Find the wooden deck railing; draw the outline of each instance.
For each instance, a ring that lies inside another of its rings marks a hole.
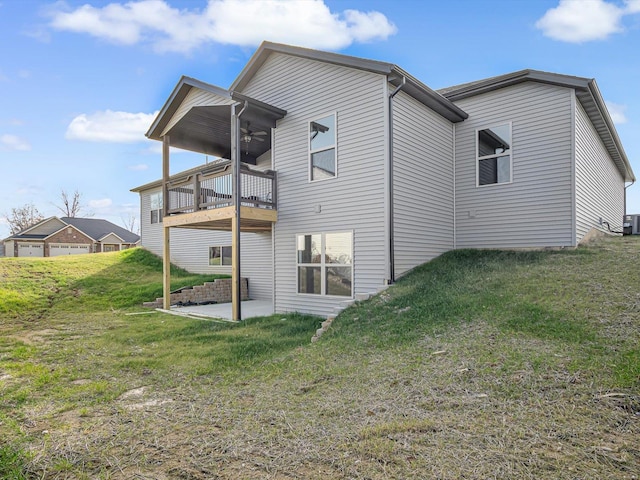
[[[185,178],[171,181],[166,185],[167,211],[169,215],[176,214],[191,213],[196,211],[229,206],[233,205],[232,186],[231,161],[216,164],[207,170],[189,175]],[[242,164],[241,169],[241,205],[275,210],[277,206],[276,197],[276,172],[270,171],[264,172],[253,170]]]

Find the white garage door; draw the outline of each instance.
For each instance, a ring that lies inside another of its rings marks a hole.
[[[49,249],[49,256],[53,257],[56,256],[65,255],[86,254],[90,253],[90,245],[55,244],[50,244]]]
[[[44,257],[44,251],[43,244],[18,243],[18,257]]]

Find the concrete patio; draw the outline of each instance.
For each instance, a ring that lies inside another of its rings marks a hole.
[[[218,319],[232,321],[232,303],[219,303],[219,304],[184,306],[172,306],[168,313],[173,313],[179,315]],[[268,316],[274,313],[273,305],[272,301],[258,300],[241,301],[241,314],[243,320],[254,317],[263,316]]]

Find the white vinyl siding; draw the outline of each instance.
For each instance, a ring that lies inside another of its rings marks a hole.
[[[231,274],[231,266],[215,266],[209,265],[209,247],[216,245],[231,245],[231,233],[223,231],[171,228],[170,234],[171,262],[193,273],[213,274],[211,273]],[[241,268],[242,276],[249,279],[249,291],[251,299],[272,300],[273,277],[271,233],[250,233],[242,232],[241,237]],[[150,195],[153,191],[141,192],[141,246],[162,257],[163,237],[163,224],[150,224]]]
[[[328,297],[297,294],[296,235],[302,232],[320,232],[353,230],[354,254],[354,294],[376,292],[385,282],[385,261],[388,245],[385,233],[385,189],[384,162],[387,148],[385,106],[387,101],[385,79],[382,75],[273,52],[241,93],[288,111],[287,115],[277,123],[272,151],[275,169],[278,173],[278,221],[274,226],[276,287],[275,311],[298,311],[324,315],[332,312],[339,299]],[[309,183],[308,158],[309,120],[326,116],[328,112],[336,112],[339,123],[337,133],[339,176],[329,181]]]
[[[580,242],[585,235],[593,228],[608,231],[606,225],[600,225],[600,218],[611,225],[612,229],[622,231],[622,223],[624,212],[624,181],[579,101],[576,99],[576,205],[576,242]]]
[[[394,258],[396,278],[409,270],[453,248],[454,207],[453,174],[453,130],[450,122],[401,91],[393,99],[393,142]]]
[[[506,248],[560,246],[574,245],[573,228],[572,172],[572,89],[527,82],[454,102],[469,114],[469,119],[455,125],[456,153],[456,248]],[[498,184],[480,188],[476,187],[476,130],[506,123],[512,124],[512,183]]]
[[[5,249],[5,256],[8,257],[14,257],[15,255],[14,248],[14,241],[6,241],[5,243],[4,241]]]

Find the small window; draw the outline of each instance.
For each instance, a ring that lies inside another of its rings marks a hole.
[[[310,122],[309,127],[310,174],[310,181],[327,179],[336,177],[337,172],[336,151],[336,115],[334,114]]]
[[[506,183],[510,183],[512,179],[511,138],[511,124],[507,124],[480,130],[477,131],[477,185],[479,186]]]
[[[339,296],[352,297],[352,277],[353,237],[352,232],[339,232],[337,233],[309,234],[297,235],[297,261],[298,293],[305,294]]]
[[[163,213],[163,199],[162,192],[158,192],[150,195],[150,224],[158,223],[162,223]]]
[[[213,247],[209,247],[209,265],[216,266],[232,266],[232,246],[215,246]]]

